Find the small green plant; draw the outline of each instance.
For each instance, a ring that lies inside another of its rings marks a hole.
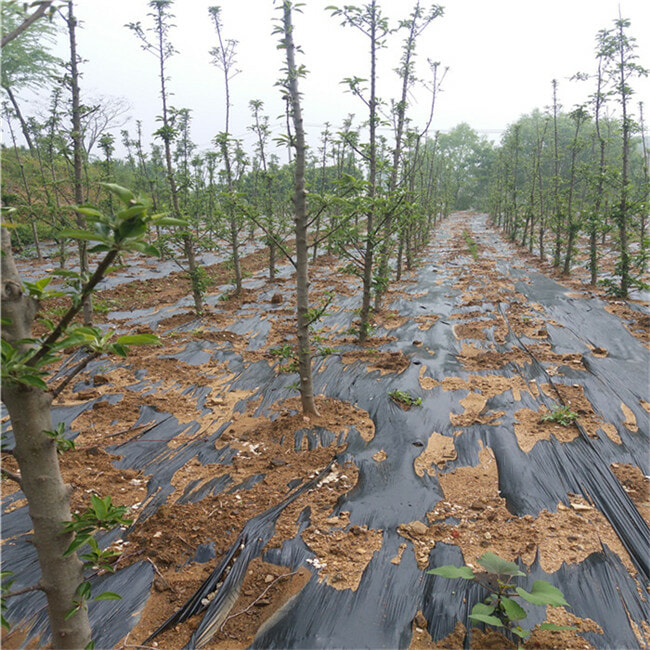
[[[7,608],[5,596],[9,591],[12,584],[13,584],[14,580],[7,580],[5,579],[14,574],[10,571],[1,571],[0,574],[2,598],[0,600],[0,619],[1,627],[10,630],[10,625],[4,615]]]
[[[94,301],[93,307],[94,311],[98,313],[103,314],[107,313],[113,310],[117,307],[116,301],[111,299],[98,299]]]
[[[569,406],[558,406],[551,411],[547,413],[542,414],[540,421],[545,422],[552,422],[560,424],[565,427],[573,425],[579,416],[578,413],[572,411]]]
[[[281,346],[275,348],[271,348],[269,352],[271,355],[279,358],[280,362],[279,371],[287,373],[297,372],[299,365],[298,359],[293,348],[289,343],[286,343]]]
[[[200,295],[203,296],[210,285],[214,283],[213,279],[202,266],[197,266],[193,272],[188,272],[192,283],[193,288],[197,290]]]
[[[406,391],[396,389],[389,392],[388,396],[401,406],[409,408],[413,406],[420,406],[422,403],[422,397],[415,397]]]
[[[320,298],[318,306],[314,307],[310,307],[307,311],[307,318],[310,326],[321,319],[323,316],[327,315],[327,309],[335,297],[335,293],[331,291],[328,291]]]
[[[23,281],[23,284],[30,296],[35,299],[41,301],[65,295],[65,293],[61,291],[51,291],[47,289],[47,287],[53,279],[50,275],[50,277],[43,278],[33,283],[27,281]]]
[[[86,568],[114,572],[114,567],[110,564],[115,557],[120,555],[120,551],[109,549],[102,550],[93,536],[98,530],[111,530],[118,526],[129,526],[133,521],[124,517],[128,509],[124,506],[115,506],[110,496],[102,498],[96,495],[91,495],[91,504],[84,512],[73,515],[73,520],[64,524],[64,531],[75,533],[75,537],[64,553],[64,557],[70,555],[86,544],[91,549],[80,556],[84,562]],[[87,601],[91,600],[91,585],[89,581],[83,581],[77,588],[73,606],[66,614],[66,619],[70,618],[86,605]],[[112,592],[103,592],[92,598],[93,601],[122,599],[119,595]]]
[[[527,577],[514,562],[510,562],[492,553],[485,553],[477,560],[486,572],[477,573],[468,566],[447,565],[427,571],[427,573],[451,579],[458,578],[473,580],[491,593],[483,602],[475,603],[469,617],[473,623],[482,623],[499,628],[504,628],[521,639],[526,639],[531,630],[524,630],[518,622],[527,617],[527,611],[513,598],[520,598],[534,605],[543,606],[549,605],[556,607],[562,606],[569,607],[562,592],[545,580],[536,580],[533,584],[530,592],[513,584],[514,577]],[[550,623],[541,623],[540,630],[567,630],[575,628],[567,626],[560,626]]]
[[[360,323],[358,326],[352,325],[344,332],[348,335],[353,335],[358,338],[360,331],[362,325]],[[365,328],[367,336],[373,336],[376,332],[376,328],[368,323],[366,323]]]
[[[473,239],[471,235],[467,230],[463,230],[463,237],[465,241],[469,251],[474,261],[478,261],[478,250],[476,242]]]
[[[383,294],[387,291],[389,284],[390,280],[388,276],[378,274],[373,276],[371,284],[373,290],[375,294]]]
[[[56,444],[58,453],[62,454],[66,451],[75,449],[75,444],[73,440],[69,440],[65,438],[65,424],[61,421],[57,426],[55,430],[45,430],[43,431],[46,435],[54,440]]]

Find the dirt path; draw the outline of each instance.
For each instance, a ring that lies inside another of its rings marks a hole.
[[[75,487],[75,507],[80,507],[91,489],[131,508],[134,525],[103,540],[122,550],[115,575],[102,576],[102,589],[122,593],[123,599],[90,606],[100,647],[140,645],[175,612],[181,612],[151,644],[170,649],[205,640],[209,647],[462,647],[468,610],[481,595],[470,588],[424,574],[425,568],[451,563],[470,563],[487,550],[529,566],[531,578],[545,578],[562,589],[573,610],[548,612],[549,620],[574,623],[577,632],[534,632],[529,647],[635,647],[647,642],[645,585],[649,514],[647,450],[649,401],[643,306],[617,313],[602,299],[552,281],[490,229],[482,215],[455,215],[442,224],[417,271],[390,292],[387,309],[376,317],[374,337],[360,349],[349,332],[358,306],[359,284],[334,259],[321,257],[313,278],[314,302],[335,296],[318,326],[315,383],[322,417],[311,421],[299,415],[291,359],[294,304],[288,272],[269,285],[259,273],[246,281],[244,299],[229,302],[210,295],[208,315],[198,320],[173,302],[120,314],[123,327],[154,330],[163,337],[163,349],[142,349],[124,362],[98,361],[63,397],[55,415],[76,435],[77,450],[62,457],[65,478]],[[3,554],[25,587],[36,579],[24,500],[3,482]],[[31,594],[11,606],[8,618],[38,634],[45,622],[39,596]],[[563,403],[579,416],[570,427],[541,419]],[[407,410],[388,396],[396,389],[423,400]],[[112,289],[114,300],[136,301],[135,285]],[[474,635],[476,647],[504,647],[505,640]],[[544,620],[543,608],[533,608],[531,626]],[[478,244],[476,260],[469,252],[465,232]],[[584,584],[600,585],[587,598]],[[18,632],[3,641],[14,648]]]

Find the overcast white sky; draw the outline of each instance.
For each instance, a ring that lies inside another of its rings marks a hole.
[[[568,111],[593,91],[591,85],[568,81],[576,71],[593,72],[595,36],[598,30],[611,27],[619,11],[633,22],[629,33],[637,38],[640,64],[650,68],[650,0],[446,0],[444,15],[430,25],[417,46],[419,72],[425,74],[427,57],[449,68],[436,108],[433,129],[447,130],[463,121],[493,137],[522,114],[551,104],[551,79],[558,78],[560,101]],[[161,113],[156,59],[143,50],[125,23],[140,20],[146,28],[151,25],[147,0],[78,0],[76,12],[83,24],[78,36],[80,55],[86,60],[82,65],[84,102],[100,96],[123,97],[131,104],[129,129],[134,131],[136,118],[142,120],[146,137],[156,128],[155,115]],[[364,105],[345,91],[339,81],[348,76],[368,77],[367,40],[356,30],[344,27],[324,9],[335,0],[306,0],[302,15],[296,17],[295,38],[305,51],[301,59],[310,72],[302,84],[304,115],[312,144],[327,121],[336,129],[349,112],[356,114],[358,122],[366,118]],[[224,92],[222,72],[211,64],[209,53],[217,38],[206,8],[219,2],[206,0],[177,0],[172,7],[176,25],[170,37],[178,52],[169,62],[171,105],[193,109],[192,137],[202,151],[209,148],[211,139],[224,128]],[[273,122],[282,127],[276,119],[284,109],[275,86],[284,53],[276,49],[277,37],[271,36],[275,11],[272,0],[222,0],[221,4],[225,37],[238,40],[237,57],[240,73],[231,81],[232,134],[248,139],[246,128],[251,122],[248,101],[261,98]],[[399,87],[395,69],[399,59],[402,33],[392,36],[389,47],[380,53],[378,94],[385,100],[398,97]],[[425,124],[429,109],[429,95],[422,87],[415,92],[409,113],[416,124]],[[410,13],[414,0],[380,0],[381,7],[393,24]],[[650,123],[650,81],[646,78],[635,81],[636,99],[645,101],[646,121]],[[58,54],[65,57],[65,34]]]

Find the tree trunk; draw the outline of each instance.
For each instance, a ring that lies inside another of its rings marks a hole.
[[[72,98],[72,128],[74,183],[74,198],[76,205],[84,204],[83,187],[83,150],[81,116],[81,105],[80,100],[78,62],[76,47],[76,27],[77,21],[74,15],[74,4],[72,0],[68,0],[68,15],[67,22],[69,35],[70,53],[70,83]],[[81,274],[87,274],[89,270],[87,241],[78,240],[80,267]],[[83,321],[85,325],[91,325],[93,314],[92,302],[89,294],[83,302]],[[81,229],[85,229],[86,225],[85,220],[80,213],[76,213],[77,226]]]
[[[289,92],[294,130],[294,144],[296,152],[294,187],[294,196],[296,252],[297,320],[298,351],[301,401],[304,414],[319,415],[314,401],[308,311],[309,304],[308,251],[307,229],[308,219],[306,204],[305,177],[305,139],[298,84],[298,71],[296,67],[291,4],[285,0],[283,7],[284,44],[288,71],[287,87]]]
[[[362,299],[358,341],[362,345],[366,342],[370,328],[370,316],[375,246],[375,206],[376,184],[376,125],[377,100],[376,95],[376,58],[377,36],[377,14],[376,1],[372,0],[370,7],[372,14],[369,37],[371,46],[370,55],[371,70],[370,81],[369,124],[370,135],[369,152],[369,169],[368,188],[369,208],[366,218],[366,237],[363,264],[362,287]]]
[[[42,575],[40,584],[47,596],[49,618],[54,648],[85,648],[92,638],[86,607],[82,607],[74,616],[65,621],[66,613],[72,609],[76,590],[83,580],[82,565],[76,553],[64,558],[63,554],[75,536],[71,533],[62,533],[62,523],[71,520],[70,505],[70,488],[63,483],[59,465],[56,443],[43,432],[53,429],[50,407],[51,399],[50,394],[37,388],[20,385],[4,385],[2,398],[10,415],[15,441],[14,453],[21,472],[21,486],[27,500],[34,531],[34,544],[37,552]],[[11,343],[31,336],[31,328],[37,307],[36,302],[22,293],[19,277],[14,264],[9,236],[3,228],[2,233],[2,313],[12,321],[3,328],[3,337]]]
[[[34,148],[28,128],[14,94],[9,86],[3,86],[3,88],[7,94],[13,107],[20,124],[22,132],[27,144],[30,151],[34,151]]]

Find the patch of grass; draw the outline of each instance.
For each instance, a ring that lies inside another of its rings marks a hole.
[[[566,427],[573,425],[579,416],[578,413],[572,411],[569,406],[558,406],[551,411],[542,415],[539,421],[546,422],[554,422]]]
[[[396,389],[388,393],[389,397],[399,404],[405,406],[409,408],[413,406],[420,406],[422,403],[422,397],[415,397],[406,391]]]
[[[110,299],[100,299],[95,300],[93,304],[93,310],[97,313],[101,314],[105,314],[116,309],[118,305],[116,300]]]
[[[478,261],[478,248],[476,243],[473,239],[471,235],[468,230],[463,230],[463,237],[465,241],[469,251],[474,261]]]

